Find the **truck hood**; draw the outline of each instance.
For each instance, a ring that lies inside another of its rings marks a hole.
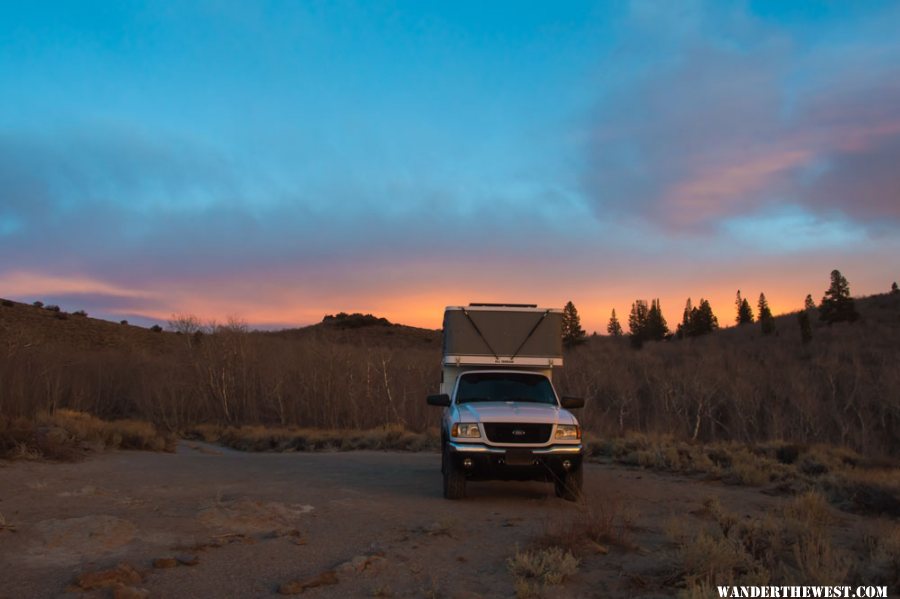
[[[524,402],[474,402],[457,405],[460,422],[494,422],[517,423],[544,423],[565,424],[577,424],[577,420],[570,412],[554,405]]]

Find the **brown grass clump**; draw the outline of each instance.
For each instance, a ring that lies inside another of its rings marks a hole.
[[[677,556],[685,589],[682,595],[688,597],[702,597],[716,585],[746,585],[791,584],[834,585],[860,581],[860,574],[868,561],[867,557],[843,550],[836,545],[832,533],[836,518],[826,499],[820,493],[808,492],[793,499],[777,514],[770,514],[763,518],[741,518],[722,507],[717,498],[709,498],[704,503],[704,511],[713,524],[691,535],[680,529],[669,536],[677,545]],[[881,571],[873,573],[868,580],[883,580],[892,558],[887,557]],[[891,540],[872,550],[892,556]]]
[[[575,555],[604,554],[608,552],[610,545],[628,549],[634,548],[629,536],[636,515],[624,508],[620,498],[614,497],[608,500],[596,501],[589,504],[584,499],[579,503],[575,514],[562,520],[550,520],[543,533],[533,540],[532,546],[541,549],[559,547],[571,552]]]
[[[58,461],[67,461],[76,459],[89,449],[131,449],[157,451],[174,451],[176,438],[172,435],[162,433],[151,423],[132,420],[105,421],[88,414],[70,410],[61,409],[49,414],[40,414],[32,421],[24,419],[10,420],[0,419],[0,458],[17,459],[38,459],[43,458]]]
[[[872,574],[882,573],[884,582],[894,589],[900,587],[900,524],[893,522],[885,526],[881,534],[876,538],[868,538],[869,548],[869,570],[863,574],[863,580],[872,580],[876,578]]]
[[[603,440],[587,439],[588,457],[659,471],[692,475],[701,474],[728,484],[755,486],[771,486],[775,493],[791,494],[814,490],[825,495],[831,503],[843,510],[860,514],[900,517],[900,480],[897,460],[865,456],[845,447],[821,445],[807,446],[782,442],[743,444],[733,442],[706,444],[684,442],[662,435],[630,434],[624,437]]]
[[[242,451],[284,452],[299,451],[341,451],[364,450],[389,450],[412,451],[432,450],[439,447],[439,439],[437,431],[431,430],[421,433],[409,431],[400,426],[395,425],[366,430],[324,430],[297,428],[253,426],[229,427],[219,427],[208,425],[203,425],[187,430],[187,436],[221,444]]]
[[[819,481],[819,485],[827,495],[831,502],[845,511],[869,515],[878,515],[896,518],[900,518],[900,476],[896,467],[869,469],[851,468],[829,474]]]
[[[39,425],[48,426],[58,438],[62,439],[64,434],[69,435],[74,441],[90,445],[97,445],[103,448],[130,449],[157,451],[174,451],[175,436],[160,433],[152,423],[136,420],[123,420],[105,421],[85,413],[62,409],[38,417]]]
[[[507,561],[509,570],[516,580],[515,587],[517,598],[524,599],[539,596],[542,587],[562,584],[568,578],[577,573],[580,562],[571,552],[559,547],[551,547],[543,549],[537,549],[526,551],[519,551]]]

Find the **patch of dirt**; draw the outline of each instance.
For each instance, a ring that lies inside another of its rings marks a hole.
[[[197,517],[203,524],[211,528],[245,534],[250,534],[277,531],[294,527],[301,518],[313,510],[313,506],[300,504],[289,504],[256,500],[241,499],[231,501],[217,502],[212,505],[201,510]]]
[[[138,583],[142,582],[143,576],[134,567],[127,563],[122,563],[115,567],[116,568],[94,571],[84,572],[77,576],[73,584],[74,590],[89,591]]]
[[[63,519],[49,519],[38,522],[35,526],[37,537],[32,544],[30,555],[37,559],[46,560],[61,564],[75,564],[87,557],[101,556],[116,552],[133,541],[137,533],[137,528],[131,521],[108,515],[91,515],[82,517]]]
[[[278,589],[278,593],[282,595],[291,595],[303,593],[306,590],[322,586],[335,585],[339,583],[337,575],[334,571],[326,571],[316,575],[305,579],[292,581],[281,584]]]

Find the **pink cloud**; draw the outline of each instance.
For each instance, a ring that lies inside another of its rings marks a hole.
[[[51,275],[32,272],[14,271],[0,275],[0,286],[6,294],[17,297],[26,296],[38,297],[43,296],[82,294],[86,295],[91,294],[106,295],[127,298],[137,298],[153,296],[153,293],[112,284],[93,277],[75,276]]]
[[[662,198],[663,210],[669,222],[680,227],[687,227],[710,221],[731,214],[740,209],[747,209],[752,202],[754,195],[770,186],[774,180],[809,162],[813,155],[810,151],[797,149],[761,154],[727,164],[713,164],[701,166],[693,177],[677,183]]]

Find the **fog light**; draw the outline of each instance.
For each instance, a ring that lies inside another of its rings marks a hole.
[[[462,463],[464,468],[469,469],[473,468],[473,460],[470,458],[464,458]]]
[[[567,459],[562,462],[563,469],[567,470],[567,471],[571,469],[572,465],[571,461]]]

